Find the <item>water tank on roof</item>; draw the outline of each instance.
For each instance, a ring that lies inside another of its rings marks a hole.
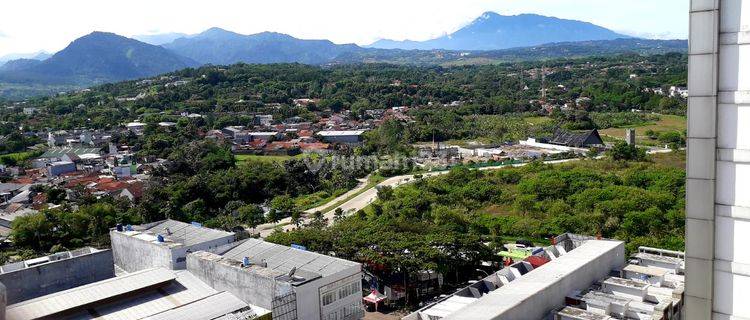
[[[157,237],[157,242],[164,242],[164,237],[160,234],[158,234]]]
[[[244,257],[242,261],[242,263],[243,267],[247,267],[251,265],[249,257]]]
[[[122,232],[123,230],[123,225],[119,223],[117,224],[116,225],[116,229],[118,232]]]

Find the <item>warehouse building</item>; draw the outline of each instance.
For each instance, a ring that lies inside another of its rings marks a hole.
[[[362,135],[364,134],[365,130],[350,130],[346,131],[321,131],[316,134],[321,137],[323,141],[330,143],[358,144],[362,143],[363,139]]]
[[[186,223],[168,219],[162,221],[136,226],[120,226],[110,231],[111,244],[114,257],[114,263],[119,267],[128,272],[132,272],[150,268],[161,267],[174,270],[185,269],[187,252],[206,251],[212,251],[218,248],[231,243],[236,239],[234,233],[204,227],[196,223]]]
[[[215,290],[198,279],[187,271],[176,271],[163,268],[154,268],[127,274],[82,286],[9,305],[5,311],[5,320],[63,319],[100,319],[135,320],[139,319],[166,320],[258,319],[267,320],[271,319],[269,310],[248,304],[229,293]]]
[[[200,279],[218,290],[223,290],[231,293],[248,303],[272,310],[274,319],[305,319],[316,320],[337,319],[342,320],[359,319],[364,316],[362,309],[361,264],[304,250],[299,247],[295,248],[275,244],[256,239],[248,239],[221,253],[198,252],[188,255],[187,269]]]

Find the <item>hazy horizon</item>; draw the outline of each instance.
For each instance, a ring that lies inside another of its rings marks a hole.
[[[456,31],[488,10],[505,15],[529,13],[590,22],[623,34],[652,39],[686,39],[688,26],[687,3],[681,0],[652,1],[648,0],[554,0],[436,1],[400,1],[390,0],[354,3],[340,0],[316,1],[279,0],[272,3],[233,3],[227,0],[216,0],[208,4],[195,0],[150,2],[143,0],[136,0],[125,3],[106,1],[92,3],[79,0],[61,2],[44,0],[10,1],[1,6],[5,9],[0,12],[0,55],[41,52],[53,53],[62,49],[72,40],[95,31],[113,32],[128,37],[169,33],[196,34],[214,26],[242,34],[251,34],[266,31],[285,33],[301,39],[326,39],[338,43],[353,43],[364,45],[383,39],[424,41]]]

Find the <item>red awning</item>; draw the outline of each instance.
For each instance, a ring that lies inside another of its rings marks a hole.
[[[544,257],[536,256],[532,255],[524,259],[524,261],[526,261],[530,263],[534,268],[537,268],[545,264],[550,261],[550,260]]]
[[[370,294],[367,296],[363,297],[363,301],[377,304],[387,299],[387,297],[376,290],[372,290]]]

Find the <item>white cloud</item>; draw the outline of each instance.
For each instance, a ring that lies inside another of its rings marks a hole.
[[[682,38],[687,36],[688,4],[683,0],[412,0],[277,0],[272,1],[200,0],[131,0],[127,1],[47,0],[6,0],[0,13],[0,24],[8,37],[0,38],[0,55],[11,52],[58,51],[74,39],[95,30],[113,32],[128,36],[158,32],[196,33],[215,26],[246,34],[267,31],[277,31],[308,39],[329,39],[337,43],[349,43],[368,44],[380,38],[426,40],[456,30],[486,11],[495,11],[504,14],[535,13],[563,18],[584,20],[616,30],[631,30],[635,33],[670,33]]]

